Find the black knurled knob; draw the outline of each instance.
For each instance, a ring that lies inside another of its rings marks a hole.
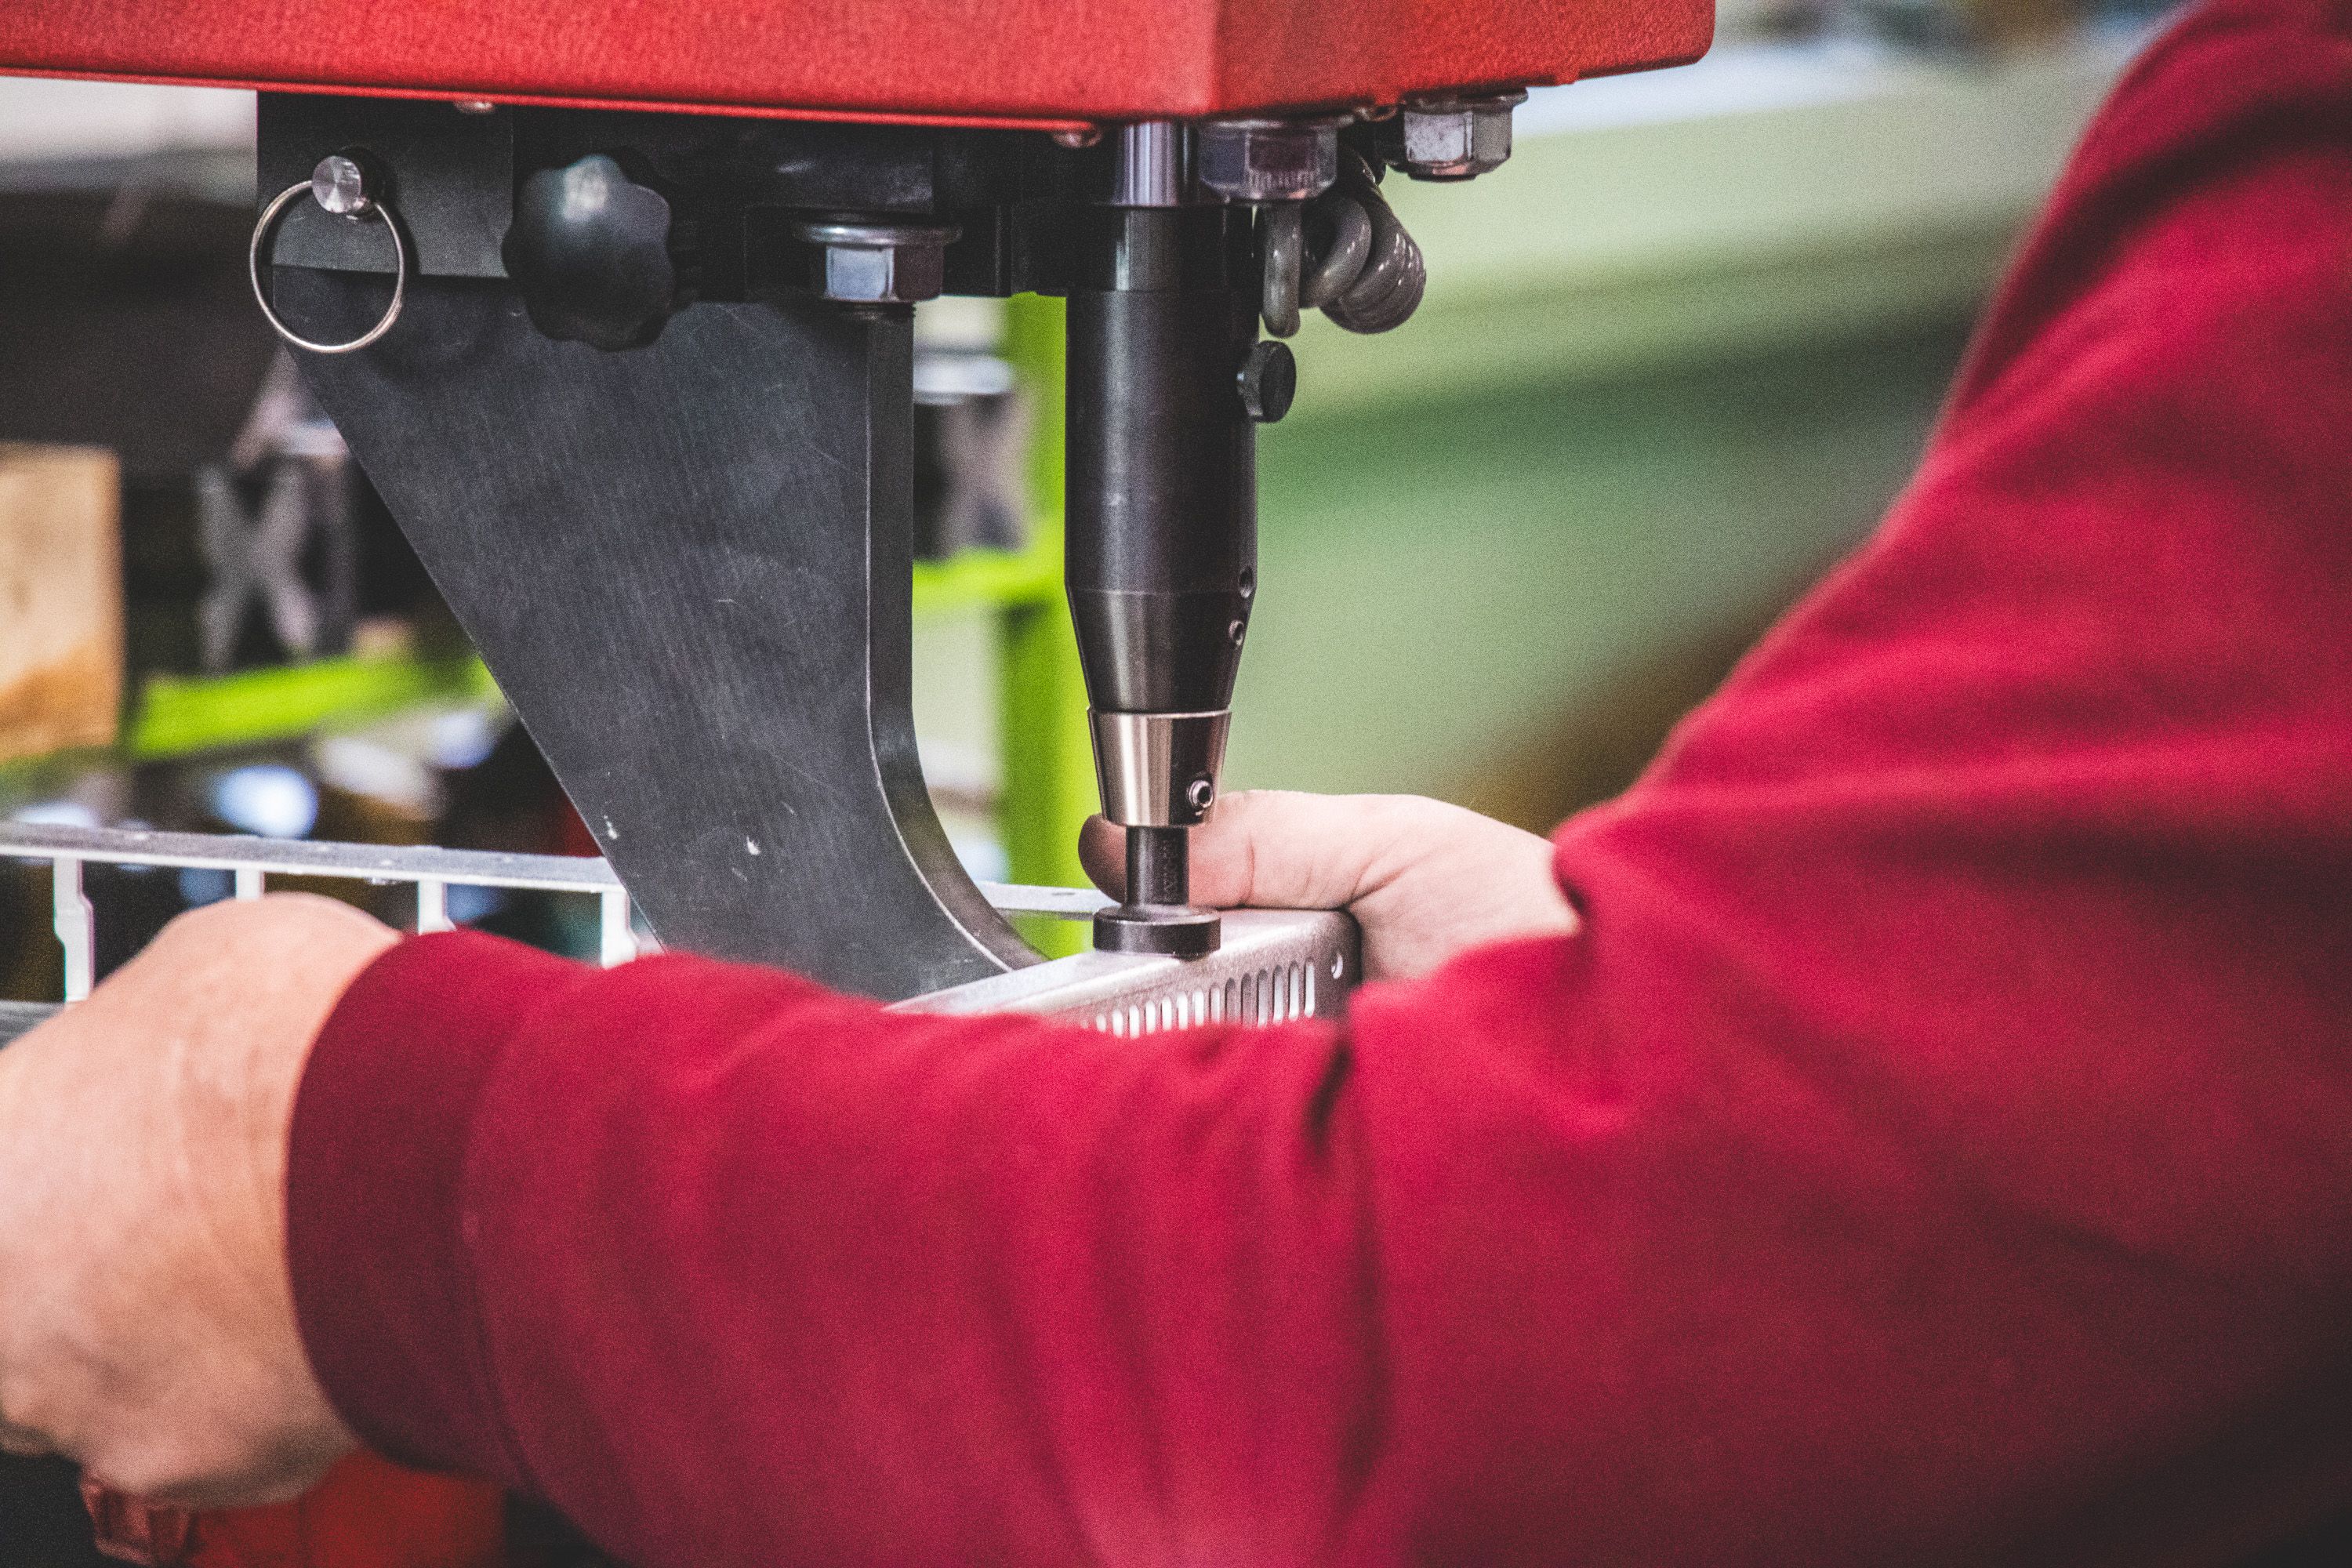
[[[1287,346],[1278,342],[1262,341],[1251,346],[1237,374],[1237,385],[1244,406],[1253,421],[1268,424],[1279,421],[1290,409],[1297,391],[1297,370],[1295,358]]]
[[[524,181],[502,253],[508,271],[520,288],[530,320],[546,335],[615,351],[652,343],[680,302],[680,269],[674,245],[672,204],[657,191],[633,179],[613,157],[593,153],[566,166],[535,172]]]

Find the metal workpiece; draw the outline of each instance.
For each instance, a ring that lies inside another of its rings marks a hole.
[[[1271,1025],[1306,1017],[1338,1017],[1360,974],[1360,939],[1356,922],[1343,912],[1241,910],[1223,911],[1223,942],[1213,953],[1188,960],[1102,950],[1083,953],[901,1003],[896,1011],[961,1016],[993,1013],[1026,1013],[1064,1018],[1118,1037],[1137,1037],[1210,1024]]]
[[[1128,713],[1095,711],[1088,718],[1106,819],[1123,826],[1191,826],[1203,820],[1219,787],[1231,717],[1229,710],[1201,713]]]
[[[795,232],[815,250],[815,264],[810,286],[823,298],[837,303],[869,305],[913,304],[940,297],[945,283],[945,248],[961,235],[957,226],[873,220],[855,221],[828,220],[798,224]]]
[[[368,354],[306,363],[307,376],[650,923],[666,944],[782,965],[847,990],[895,1000],[1035,960],[961,868],[932,809],[918,760],[910,710],[912,325],[907,311],[852,312],[814,299],[687,309],[648,346],[614,354],[551,341],[530,324],[510,282],[421,279],[404,329]],[[283,296],[327,316],[377,284],[342,273],[279,268]]]
[[[1407,100],[1386,128],[1392,138],[1389,160],[1413,179],[1439,181],[1464,180],[1493,170],[1507,160],[1511,153],[1513,110],[1528,97],[1523,89],[1493,93],[1454,95]]]
[[[1304,201],[1320,194],[1337,179],[1339,171],[1339,136],[1343,116],[1307,118],[1237,118],[1206,121],[1195,125],[1195,179],[1202,188],[1225,200],[1247,204]]]

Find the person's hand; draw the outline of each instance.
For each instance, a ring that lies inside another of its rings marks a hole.
[[[1573,932],[1578,919],[1552,876],[1549,841],[1463,808],[1423,797],[1382,795],[1331,796],[1277,791],[1246,791],[1224,796],[1192,836],[1192,897],[1203,906],[1348,910],[1362,926],[1367,978],[1399,978],[1425,973],[1463,950],[1515,937]],[[1079,847],[1089,875],[1113,897],[1124,896],[1124,831],[1098,816],[1087,823]]]
[[[89,997],[0,1052],[0,1445],[18,1453],[60,1452],[110,1488],[141,1497],[206,1506],[275,1500],[299,1493],[354,1444],[312,1376],[296,1322],[285,1254],[283,1183],[292,1103],[312,1041],[346,987],[395,935],[347,905],[295,894],[214,906],[180,917]]]

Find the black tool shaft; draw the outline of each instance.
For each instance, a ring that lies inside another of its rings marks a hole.
[[[1132,827],[1127,832],[1126,853],[1128,904],[1131,906],[1183,906],[1190,902],[1189,830],[1181,827]]]
[[[1256,289],[1244,215],[1223,208],[1097,208],[1085,220],[1083,282],[1068,295],[1066,584],[1090,702],[1102,712],[1204,712],[1228,707],[1255,579],[1255,427],[1240,397],[1236,376],[1255,336]]]

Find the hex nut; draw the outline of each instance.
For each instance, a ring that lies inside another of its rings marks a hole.
[[[936,298],[943,288],[943,258],[938,247],[873,248],[837,246],[825,247],[822,291],[827,299],[843,302],[869,303],[911,303]]]
[[[1334,117],[1292,120],[1254,118],[1205,121],[1196,128],[1195,178],[1202,187],[1228,201],[1255,204],[1307,199],[1328,188],[1338,177],[1339,119]]]
[[[937,298],[944,288],[944,249],[959,234],[952,226],[898,224],[814,223],[801,226],[801,236],[816,248],[811,285],[826,300],[847,304],[872,305],[911,304]]]
[[[1395,162],[1411,177],[1423,180],[1463,180],[1492,170],[1507,161],[1512,150],[1512,110],[1527,97],[1523,89],[1507,93],[1406,102],[1398,118],[1399,150]]]

